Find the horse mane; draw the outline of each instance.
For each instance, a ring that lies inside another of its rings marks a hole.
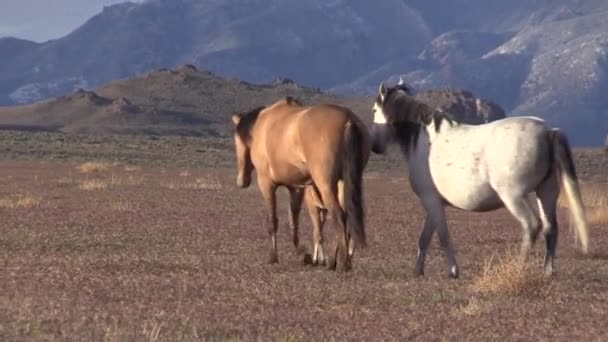
[[[261,105],[243,114],[237,114],[241,117],[236,127],[236,132],[243,141],[247,144],[249,144],[251,140],[251,131],[260,114],[262,110],[276,106],[282,104],[286,104],[292,106],[303,106],[303,103],[291,96],[285,96],[283,99],[268,107],[264,105]]]
[[[283,100],[287,105],[290,105],[303,106],[303,103],[297,99],[293,97],[288,95],[289,96],[285,96]]]
[[[384,102],[379,94],[375,102],[382,107],[388,123],[394,127],[397,138],[405,152],[408,152],[410,146],[416,147],[416,145],[420,131],[433,122],[436,133],[440,131],[441,126],[444,122],[452,125],[457,122],[452,114],[436,109],[421,101],[416,100],[412,95],[411,89],[404,84],[400,84],[387,90]]]
[[[236,127],[236,132],[243,141],[247,144],[251,141],[251,131],[258,117],[262,110],[266,108],[266,106],[262,105],[253,109],[246,113],[239,115],[241,118]]]

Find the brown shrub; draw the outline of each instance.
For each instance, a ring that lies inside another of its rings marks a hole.
[[[10,196],[12,197],[4,198],[0,199],[0,208],[14,209],[19,208],[27,208],[25,209],[39,207],[41,202],[38,198],[28,195],[23,196],[23,195]]]
[[[142,167],[133,165],[127,165],[123,167],[126,172],[130,172],[141,171],[142,169]]]
[[[586,210],[586,216],[589,223],[589,224],[600,225],[604,224],[608,224],[608,207],[587,207]]]
[[[473,297],[464,305],[462,305],[453,310],[453,314],[456,316],[464,319],[472,317],[476,317],[480,316],[483,312],[485,307],[483,303],[481,303],[479,299]]]
[[[80,181],[79,188],[82,190],[90,191],[101,190],[105,189],[108,187],[108,183],[102,180],[96,179],[88,179],[81,182]]]
[[[88,174],[91,173],[101,172],[105,171],[109,168],[108,164],[101,162],[86,162],[76,167],[82,173]]]
[[[519,257],[519,252],[517,248],[512,248],[495,261],[496,257],[493,255],[485,261],[481,275],[476,278],[472,285],[472,289],[476,292],[486,294],[527,295],[545,295],[550,289],[550,280],[543,276],[539,269],[534,269],[533,265],[531,261],[522,262]]]
[[[161,182],[161,186],[172,190],[184,189],[203,190],[218,190],[222,189],[222,185],[219,179],[209,176],[205,176],[203,177],[199,177],[193,180],[163,182]]]
[[[608,183],[580,183],[580,189],[587,220],[590,225],[599,225],[608,224]],[[568,222],[567,222],[569,234],[571,234],[578,243],[578,237],[575,230],[573,217],[568,209]],[[562,192],[557,205],[565,209],[569,208],[568,202],[563,192]]]
[[[130,212],[135,210],[135,207],[132,201],[124,200],[115,200],[110,203],[109,207],[114,210],[122,212]]]

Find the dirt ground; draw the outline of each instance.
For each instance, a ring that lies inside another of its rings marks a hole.
[[[504,340],[599,341],[608,339],[606,324],[608,305],[608,261],[606,225],[590,226],[591,256],[583,257],[576,255],[572,236],[563,228],[558,245],[557,276],[539,291],[516,295],[479,293],[471,287],[491,258],[519,245],[522,229],[505,210],[476,215],[449,209],[448,218],[462,276],[458,280],[447,279],[447,267],[435,236],[427,261],[425,277],[416,279],[412,272],[423,213],[402,172],[368,171],[365,183],[369,247],[357,252],[352,273],[338,273],[304,264],[291,243],[291,233],[286,224],[286,192],[280,194],[279,264],[267,264],[270,242],[265,231],[263,202],[255,185],[246,190],[235,188],[235,170],[227,168],[110,165],[106,170],[78,171],[79,161],[4,161],[0,162],[0,339],[4,341],[23,340],[282,340]],[[311,229],[306,211],[302,211],[300,237],[304,248],[310,249]],[[534,248],[535,272],[540,272],[544,242],[541,237]],[[326,227],[326,239],[333,237],[331,227]]]

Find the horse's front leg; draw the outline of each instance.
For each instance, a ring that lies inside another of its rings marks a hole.
[[[423,230],[419,238],[418,251],[415,269],[414,272],[416,276],[420,276],[424,275],[424,266],[427,250],[431,240],[433,234],[435,230],[435,226],[432,222],[432,219],[428,213],[425,218],[424,223]]]
[[[276,207],[276,190],[277,186],[270,180],[266,178],[262,177],[258,177],[258,182],[260,190],[266,202],[268,211],[267,216],[267,221],[268,231],[271,238],[272,246],[271,252],[270,254],[269,263],[278,263],[278,257],[277,242],[276,237],[278,229],[278,221]]]
[[[444,205],[438,201],[432,201],[430,202],[424,203],[427,213],[427,221],[430,217],[430,221],[429,225],[433,225],[437,231],[440,244],[446,256],[448,265],[448,274],[450,278],[459,278],[459,272],[454,251],[449,234],[447,226]],[[425,231],[426,229],[426,222],[425,220]],[[425,237],[421,236],[421,240]],[[426,242],[427,248],[428,246],[428,242]],[[432,232],[428,235],[432,235]]]

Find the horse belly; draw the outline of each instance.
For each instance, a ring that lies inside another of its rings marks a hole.
[[[453,182],[453,181],[448,184],[437,184],[438,190],[445,201],[453,207],[468,211],[481,212],[494,210],[503,206],[501,199],[489,183],[480,183],[463,181],[461,182]]]
[[[453,154],[443,154],[441,159],[437,154],[431,155],[430,168],[434,183],[444,200],[454,207],[469,211],[487,211],[496,209],[502,206],[502,201],[492,186],[481,160],[477,153],[474,153],[469,156],[462,156],[458,157]]]
[[[272,177],[277,184],[293,186],[305,186],[311,184],[311,176],[306,168],[300,168],[294,165],[284,164],[279,167],[272,167]]]

